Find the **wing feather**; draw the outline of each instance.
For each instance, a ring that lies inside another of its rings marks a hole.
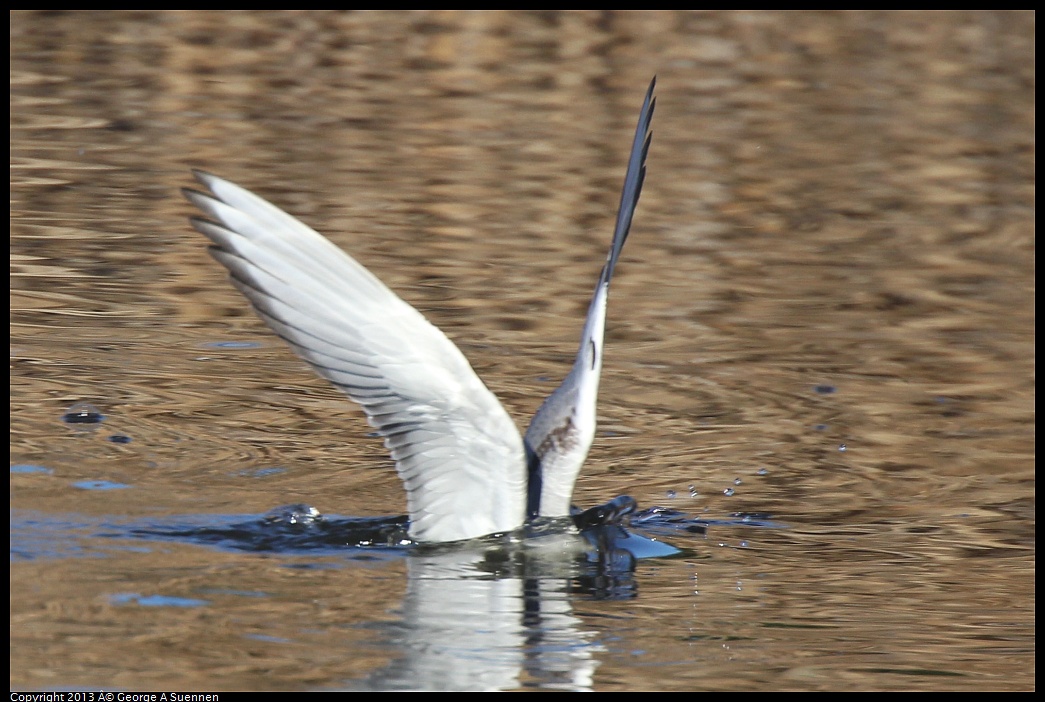
[[[259,316],[321,375],[361,405],[371,425],[382,435],[406,487],[413,539],[436,542],[461,540],[521,527],[525,517],[526,469],[524,448],[516,426],[499,402],[479,379],[461,352],[446,336],[354,259],[303,223],[263,199],[221,178],[196,170],[195,176],[212,194],[186,190],[184,195],[210,219],[192,218],[193,226],[212,242],[211,255],[230,271],[233,284],[250,302]]]

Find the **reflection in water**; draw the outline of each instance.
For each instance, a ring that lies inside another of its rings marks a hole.
[[[406,517],[366,518],[325,517],[308,505],[289,505],[257,517],[206,515],[119,525],[88,519],[60,520],[32,513],[12,516],[12,553],[25,560],[86,555],[75,551],[59,552],[46,544],[136,540],[197,543],[226,550],[270,553],[276,555],[342,555],[348,560],[407,559],[407,590],[394,621],[369,625],[382,636],[379,645],[393,654],[392,662],[345,686],[354,689],[496,690],[523,687],[575,690],[591,690],[596,651],[601,650],[593,634],[572,612],[571,598],[630,599],[638,594],[633,574],[639,558],[678,556],[684,552],[661,541],[634,533],[621,522],[636,508],[631,498],[623,497],[576,515],[576,521],[586,526],[579,532],[570,524],[542,524],[522,539],[508,535],[442,545],[409,545]],[[704,523],[662,509],[634,514],[652,529],[673,529],[679,534],[704,532]],[[209,607],[207,600],[121,592],[108,599],[118,605]]]
[[[418,554],[408,559],[408,587],[398,622],[379,626],[387,644],[398,653],[394,661],[351,687],[378,689],[494,690],[532,686],[550,689],[591,690],[593,672],[597,664],[592,655],[599,649],[581,620],[573,616],[568,594],[580,568],[567,551],[520,551],[509,557],[511,562],[492,558],[490,553],[453,551]],[[623,573],[604,572],[601,577],[609,579],[625,578],[630,570]]]

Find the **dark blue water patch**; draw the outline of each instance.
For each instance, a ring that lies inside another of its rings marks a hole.
[[[409,537],[407,516],[371,517],[349,517],[323,514],[309,505],[288,505],[260,515],[240,514],[198,514],[134,520],[110,516],[50,515],[32,511],[12,510],[10,528],[11,561],[47,558],[99,557],[111,552],[150,551],[149,542],[174,542],[195,544],[225,551],[348,558],[363,565],[397,559],[417,546]],[[638,510],[632,499],[625,496],[576,514],[573,521],[596,550],[605,546],[608,551],[628,551],[635,559],[671,557],[692,547],[692,536],[705,536],[709,526],[736,527],[787,528],[764,513],[735,513],[726,519],[696,518],[682,511],[660,507]],[[527,534],[540,535],[539,526],[528,527]],[[422,545],[422,549],[439,549],[445,545]],[[685,543],[683,550],[672,545],[673,540]]]
[[[216,342],[210,342],[200,345],[204,348],[233,349],[253,349],[262,348],[263,344],[259,342],[245,341],[220,341]]]
[[[98,518],[81,515],[52,515],[29,510],[12,510],[10,520],[10,562],[76,558],[104,558],[116,553],[152,553],[156,548],[145,542],[102,540],[98,538],[105,530],[119,529],[123,527],[113,525],[111,517]]]
[[[115,434],[108,437],[107,436],[107,440],[113,443],[122,444],[127,444],[132,442],[132,438],[128,436],[120,434]]]
[[[365,563],[401,558],[406,550],[379,540],[397,539],[396,532],[405,539],[406,518],[342,518],[335,516],[316,518],[291,506],[263,515],[187,515],[145,520],[131,520],[114,516],[56,515],[27,510],[12,510],[10,520],[10,557],[12,562],[44,559],[99,558],[118,552],[151,552],[150,542],[175,542],[201,545],[227,551],[268,553],[284,555],[335,556],[356,558]]]
[[[110,596],[109,600],[112,604],[117,605],[135,604],[148,607],[180,607],[184,608],[208,606],[210,602],[206,600],[158,595],[143,596],[137,593],[121,593]]]
[[[412,544],[407,534],[408,521],[406,517],[343,517],[335,515],[322,515],[310,505],[287,505],[261,515],[191,515],[129,524],[124,529],[100,535],[115,538],[139,538],[157,541],[172,541],[193,543],[227,551],[282,554],[287,555],[320,555],[345,556],[369,550],[377,550],[398,558],[403,548]]]
[[[282,644],[287,644],[294,642],[288,638],[269,635],[255,634],[245,634],[244,637],[248,639],[269,643]]]
[[[324,515],[309,505],[288,505],[263,514],[196,514],[132,520],[111,516],[52,515],[11,510],[11,562],[65,558],[109,557],[136,551],[152,552],[152,544],[171,542],[197,545],[228,552],[267,554],[282,557],[281,567],[311,569],[343,568],[349,565],[377,568],[390,561],[417,557],[422,563],[477,550],[483,554],[480,560],[465,558],[468,568],[490,578],[567,577],[571,593],[595,599],[629,599],[637,596],[636,567],[642,559],[687,558],[695,556],[693,536],[703,537],[710,523],[725,526],[777,526],[766,515],[736,514],[729,520],[698,520],[682,512],[658,507],[639,511],[632,498],[624,496],[574,515],[585,548],[560,552],[549,561],[539,547],[540,539],[565,534],[556,523],[528,525],[521,533],[493,536],[461,544],[415,544],[409,539],[407,517],[348,517]],[[122,593],[116,603],[125,605],[171,607],[206,606],[208,600],[185,600],[160,594]],[[264,597],[263,593],[246,592],[235,596]],[[558,520],[572,527],[570,519]],[[537,542],[535,551],[526,546]]]
[[[821,384],[819,385],[815,385],[813,389],[816,394],[826,395],[827,394],[834,394],[837,390],[836,386],[825,384]]]
[[[10,558],[12,562],[46,559],[85,558],[96,558],[105,556],[97,550],[84,547],[101,526],[101,520],[79,515],[52,515],[26,510],[11,510],[9,531],[10,535]]]
[[[679,510],[657,506],[640,510],[631,515],[630,523],[632,527],[647,535],[663,537],[679,536],[685,534],[706,535],[709,520],[703,519],[698,519],[689,514]]]
[[[132,487],[131,485],[103,480],[90,480],[86,481],[80,481],[73,483],[73,487],[86,490],[109,490],[128,489]]]
[[[10,473],[15,474],[53,474],[53,470],[40,465],[30,464],[12,464],[10,467]]]
[[[282,474],[287,472],[286,467],[275,466],[269,467],[246,469],[233,472],[230,474],[241,477],[266,477],[272,475]]]

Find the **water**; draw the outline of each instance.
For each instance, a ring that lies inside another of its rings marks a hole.
[[[12,15],[11,689],[318,689],[384,687],[589,688],[599,690],[1031,689],[1034,684],[1034,14],[1020,13],[16,13]],[[613,283],[596,442],[574,497],[585,508],[622,494],[708,524],[707,535],[662,526],[683,557],[645,559],[607,572],[558,560],[526,570],[458,556],[441,561],[391,550],[222,549],[199,538],[216,524],[297,502],[356,519],[403,514],[403,488],[360,413],[319,380],[253,317],[185,220],[192,210],[178,195],[196,166],[243,183],[329,235],[449,334],[521,425],[566,372],[609,238],[637,103],[655,72],[659,98],[644,195]],[[133,529],[197,519],[189,538],[159,539]],[[78,402],[90,407],[91,423],[62,420]]]

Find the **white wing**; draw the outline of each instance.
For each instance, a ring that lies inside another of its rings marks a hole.
[[[649,87],[642,106],[632,145],[618,212],[613,241],[590,304],[574,366],[561,385],[546,399],[533,418],[525,436],[529,474],[527,511],[529,516],[563,517],[570,514],[570,501],[577,476],[593,441],[596,421],[596,402],[602,363],[604,330],[608,292],[615,265],[628,234],[645,176],[645,163],[651,139],[650,126],[655,104],[654,94],[655,77]]]
[[[462,353],[447,337],[352,258],[308,226],[259,197],[223,179],[196,170],[195,176],[213,195],[185,189],[185,196],[214,221],[192,218],[193,226],[212,241],[211,254],[231,272],[232,283],[247,297],[260,317],[320,374],[361,405],[370,422],[383,437],[406,488],[412,538],[435,542],[461,540],[518,528],[525,521],[526,469],[524,446],[515,425],[497,399],[479,379]]]

